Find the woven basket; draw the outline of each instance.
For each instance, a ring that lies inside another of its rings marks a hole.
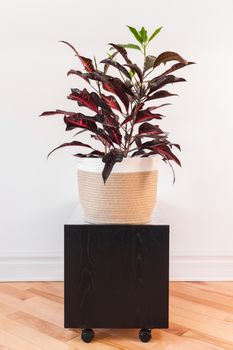
[[[99,224],[143,224],[151,222],[152,213],[156,203],[157,175],[156,164],[157,158],[125,158],[122,162],[115,165],[111,174],[105,185],[102,178],[103,163],[101,159],[83,159],[79,162],[78,171],[78,182],[80,201],[84,211],[85,219],[87,222]]]

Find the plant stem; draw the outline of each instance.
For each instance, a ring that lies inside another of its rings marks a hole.
[[[133,113],[132,120],[131,128],[128,141],[127,146],[125,152],[125,156],[126,158],[128,154],[130,149],[132,136],[133,136],[133,133],[136,117],[138,115],[134,114]],[[137,107],[141,102],[140,98],[135,105],[134,107],[136,111],[137,109]]]
[[[144,43],[143,50],[144,57],[146,57],[146,45]]]

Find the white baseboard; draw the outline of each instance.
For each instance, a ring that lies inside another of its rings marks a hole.
[[[24,252],[0,252],[0,281],[63,281],[64,277],[63,269],[64,271],[63,252],[48,252],[38,251]],[[170,260],[170,281],[233,281],[233,253],[225,252],[216,252],[214,255],[209,253],[191,252],[172,252]]]
[[[64,278],[64,260],[62,252],[24,251],[19,252],[0,252],[0,281],[62,281]]]
[[[171,255],[170,262],[170,280],[173,281],[233,281],[233,253],[231,254],[228,252],[218,252],[213,255],[211,255],[208,253],[200,255],[200,252],[187,254],[188,253],[175,253]]]

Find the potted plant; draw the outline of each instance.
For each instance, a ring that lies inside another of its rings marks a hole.
[[[72,49],[84,68],[84,72],[72,69],[68,73],[83,79],[91,90],[72,88],[68,98],[78,104],[78,110],[73,112],[62,110],[48,111],[41,114],[41,116],[63,115],[67,131],[76,130],[75,140],[62,144],[51,151],[49,155],[57,149],[69,146],[89,150],[85,153],[79,150],[73,155],[79,159],[78,166],[78,177],[80,200],[84,210],[86,220],[93,223],[146,223],[150,221],[152,213],[156,200],[157,176],[156,163],[159,158],[172,167],[171,161],[180,166],[180,161],[173,152],[174,147],[180,150],[179,144],[169,142],[168,133],[163,131],[157,123],[164,117],[158,110],[170,103],[165,103],[158,105],[157,100],[166,98],[175,95],[164,89],[165,85],[185,81],[185,79],[175,76],[171,73],[193,63],[186,60],[175,52],[167,51],[155,56],[146,54],[148,45],[157,35],[163,27],[157,28],[149,37],[146,30],[143,26],[140,31],[128,26],[129,30],[137,41],[137,44],[110,44],[110,55],[97,65],[96,59],[92,60],[83,56],[68,42],[62,41]],[[141,68],[130,60],[127,49],[138,50],[143,56],[143,64]],[[159,66],[171,61],[175,61],[171,67],[156,75]],[[91,143],[85,143],[80,140],[80,134],[89,131]],[[109,73],[110,68],[115,70],[113,75]],[[156,105],[150,106],[151,102],[155,101]],[[83,107],[87,108],[83,112]]]

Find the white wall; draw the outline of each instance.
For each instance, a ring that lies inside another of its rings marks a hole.
[[[54,117],[43,119],[37,117],[42,111],[57,108],[72,108],[74,103],[65,99],[70,87],[74,87],[78,79],[66,76],[67,69],[79,67],[72,52],[57,41],[67,40],[75,44],[83,55],[90,56],[94,54],[100,59],[106,57],[107,42],[127,42],[130,38],[125,25],[129,24],[138,27],[144,25],[151,31],[157,26],[163,25],[164,29],[151,47],[151,53],[156,54],[164,50],[173,50],[198,64],[176,73],[188,79],[188,83],[175,85],[169,90],[179,92],[180,98],[173,98],[174,106],[166,109],[167,119],[161,122],[161,126],[170,131],[172,139],[182,145],[182,169],[176,169],[177,181],[172,187],[169,169],[160,166],[159,200],[161,213],[171,225],[171,250],[172,256],[171,275],[173,279],[233,279],[233,231],[232,227],[233,169],[232,161],[233,139],[232,91],[233,69],[233,33],[232,22],[233,4],[232,0],[212,1],[163,1],[151,0],[144,2],[144,8],[134,0],[114,2],[110,1],[42,0],[17,0],[0,2],[0,51],[1,144],[0,251],[0,279],[62,278],[63,225],[76,206],[77,197],[76,174],[76,165],[68,150],[61,151],[46,161],[46,155],[51,148],[71,138],[71,134],[65,133],[62,118]]]

